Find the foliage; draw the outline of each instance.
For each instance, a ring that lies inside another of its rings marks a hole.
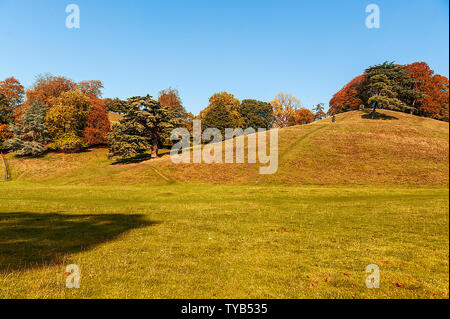
[[[111,146],[109,152],[110,156],[118,156],[123,158],[130,157],[146,152],[151,148],[152,152],[152,158],[157,157],[159,146],[168,141],[172,130],[180,125],[180,121],[167,106],[163,106],[157,101],[153,100],[151,96],[148,95],[144,97],[137,96],[128,99],[128,107],[124,116],[120,123],[113,125],[113,130],[108,136],[108,140]]]
[[[20,82],[13,77],[0,81],[0,124],[8,124],[13,122],[15,109],[22,104],[24,96],[24,87],[20,83]]]
[[[4,148],[3,143],[7,140],[13,137],[13,133],[10,130],[9,125],[5,124],[0,124],[0,150],[1,152]]]
[[[368,68],[363,75],[357,77],[350,82],[342,89],[334,95],[330,102],[329,114],[335,114],[352,110],[356,110],[362,106],[367,107],[379,107],[399,111],[414,113],[418,115],[448,121],[449,97],[449,83],[448,78],[434,73],[425,62],[417,62],[407,65],[399,65],[392,63],[385,62],[385,63]]]
[[[209,101],[209,105],[207,108],[200,112],[199,119],[203,120],[210,109],[216,107],[222,108],[226,108],[232,119],[230,126],[227,127],[231,128],[242,127],[243,125],[243,120],[240,113],[241,105],[239,100],[235,98],[233,94],[223,91],[224,92],[216,93],[210,97]]]
[[[333,95],[333,96],[329,103],[330,107],[328,114],[333,115],[343,112],[359,109],[360,106],[364,104],[364,103],[360,94],[360,88],[365,79],[365,75],[360,75],[351,81],[343,87],[340,91]]]
[[[308,124],[314,121],[315,117],[315,116],[309,109],[303,108],[301,108],[297,110],[296,109],[294,117],[296,126],[297,125],[301,125]]]
[[[174,116],[180,120],[181,126],[186,128],[191,131],[192,129],[192,125],[193,117],[192,113],[188,113],[182,103],[179,92],[178,90],[170,87],[167,89],[161,90],[159,93],[158,102],[163,106],[167,106]]]
[[[204,130],[208,128],[216,128],[221,131],[223,138],[225,135],[225,128],[235,128],[235,122],[232,115],[226,106],[220,103],[219,104],[215,104],[208,108],[203,120],[202,121],[202,129]]]
[[[385,63],[368,68],[365,72],[365,76],[366,80],[362,87],[363,92],[368,96],[367,105],[373,107],[372,116],[374,116],[377,107],[382,109],[397,110],[403,111],[412,108],[401,101],[398,97],[399,93],[402,88],[402,81],[405,77],[404,69],[400,66],[385,62]]]
[[[102,93],[101,89],[103,88],[103,84],[102,81],[96,80],[90,80],[86,81],[81,81],[77,83],[75,87],[81,91],[83,93],[89,96],[93,96],[99,98],[101,97]]]
[[[108,116],[108,110],[103,100],[93,95],[89,95],[89,102],[91,106],[91,109],[87,119],[87,125],[83,132],[83,139],[86,146],[90,146],[104,144],[107,142],[106,137],[110,130],[111,126]]]
[[[243,120],[243,129],[251,127],[255,129],[260,128],[268,128],[272,127],[274,119],[273,112],[273,106],[269,103],[251,99],[246,99],[241,102],[241,109],[240,113]]]
[[[88,117],[92,107],[91,106],[89,98],[78,89],[61,93],[59,97],[51,99],[50,102],[52,106],[48,112],[46,118],[48,130],[52,141],[48,148],[66,151],[68,150],[79,149],[87,145],[84,141],[83,133],[88,123]]]
[[[314,107],[312,111],[314,112],[314,120],[320,120],[326,117],[325,109],[324,105],[326,105],[323,103],[319,103]]]
[[[34,101],[18,123],[11,125],[11,129],[14,135],[13,137],[7,140],[4,144],[6,148],[17,153],[19,155],[28,155],[35,156],[40,155],[46,151],[46,144],[50,141],[45,122],[45,117],[47,108],[41,101]]]
[[[303,106],[302,105],[299,99],[292,95],[281,92],[276,96],[274,100],[269,103],[273,106],[274,126],[281,128],[293,125],[295,125],[295,111]]]
[[[125,101],[118,98],[110,99],[112,98],[106,98],[103,100],[109,112],[112,112],[121,114],[125,114],[127,112],[128,106],[128,101]]]

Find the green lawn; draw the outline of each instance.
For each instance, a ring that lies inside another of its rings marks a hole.
[[[449,195],[447,187],[369,186],[259,186],[192,184],[129,185],[115,186],[53,186],[20,182],[0,183],[0,298],[287,298],[448,298],[449,280]],[[81,289],[65,289],[65,267],[69,264],[78,264],[81,269]],[[377,263],[381,272],[381,289],[365,288],[365,266]]]

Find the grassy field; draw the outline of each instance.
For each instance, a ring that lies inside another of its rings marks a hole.
[[[307,125],[280,130],[280,164],[277,174],[266,176],[258,175],[258,165],[222,165],[218,164],[174,165],[165,155],[155,160],[137,159],[126,164],[107,159],[107,149],[96,149],[74,154],[50,153],[38,159],[8,157],[13,181],[0,182],[0,298],[449,298],[449,199],[448,180],[449,124],[385,110],[383,120],[368,120],[361,111],[339,115],[335,124],[328,119]],[[76,263],[81,269],[81,288],[76,290],[65,289],[65,266]],[[365,267],[377,263],[381,272],[381,289],[367,289]]]
[[[449,272],[448,256],[449,238],[448,189],[423,187],[395,187],[361,186],[357,187],[293,186],[148,185],[138,186],[41,186],[18,182],[0,183],[0,298],[113,298],[391,298],[448,298]],[[65,265],[76,263],[81,267],[81,287],[78,291],[65,288]],[[381,289],[365,288],[365,266],[376,263],[381,269]]]

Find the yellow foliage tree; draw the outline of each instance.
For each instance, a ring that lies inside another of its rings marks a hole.
[[[91,106],[89,98],[78,89],[61,93],[59,97],[52,99],[51,104],[52,106],[49,110],[46,116],[47,129],[52,140],[52,142],[49,146],[49,148],[57,150],[65,150],[63,151],[78,149],[84,147],[83,135],[83,131],[87,125],[87,121]]]
[[[296,111],[302,107],[302,105],[299,99],[292,95],[281,92],[276,96],[274,100],[269,103],[273,105],[274,125],[276,127],[281,127],[279,128],[295,125],[295,117]]]

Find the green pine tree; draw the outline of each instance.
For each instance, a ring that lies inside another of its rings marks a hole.
[[[18,124],[11,124],[11,130],[14,135],[14,137],[4,142],[4,147],[22,156],[37,156],[43,154],[47,149],[46,145],[50,140],[48,132],[46,128],[45,119],[47,108],[41,101],[34,101],[31,105],[28,110],[21,118]]]
[[[133,97],[128,99],[127,103],[123,106],[124,118],[117,124],[113,125],[112,131],[107,138],[110,144],[110,148],[109,153],[110,157],[117,157],[126,158],[135,156],[146,152],[151,149],[151,158],[157,158],[159,147],[170,140],[170,132],[175,128],[182,125],[179,120],[168,107],[163,106],[149,95],[143,97]]]

